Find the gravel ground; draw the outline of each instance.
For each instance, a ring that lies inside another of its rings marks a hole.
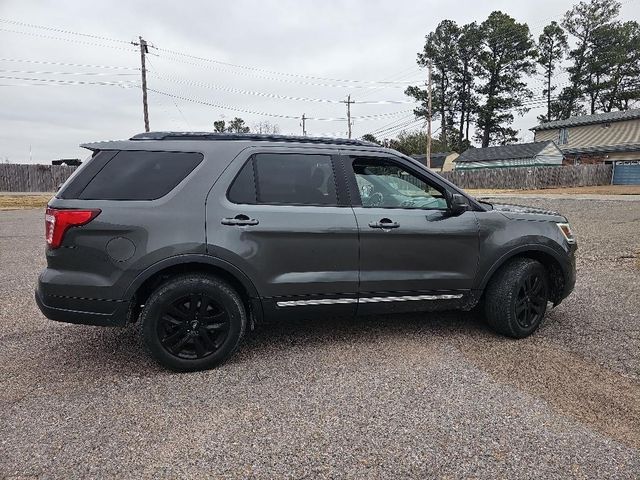
[[[405,477],[550,478],[639,478],[640,467],[640,202],[520,199],[521,203],[559,210],[569,216],[579,239],[578,282],[574,294],[549,314],[538,334],[519,342],[495,336],[471,313],[366,317],[357,320],[330,318],[323,322],[290,321],[258,327],[231,361],[215,371],[176,375],[160,369],[145,356],[137,328],[105,329],[50,322],[40,314],[31,297],[37,273],[43,265],[43,213],[36,210],[0,211],[0,478],[146,477],[373,478]]]

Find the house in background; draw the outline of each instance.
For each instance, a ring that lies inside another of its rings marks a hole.
[[[551,166],[561,166],[563,162],[563,154],[556,144],[552,141],[538,142],[481,148],[469,148],[454,160],[455,170],[462,170],[483,168],[510,167]]]
[[[450,171],[454,169],[454,160],[459,157],[458,153],[452,151],[448,152],[439,152],[431,154],[431,163],[430,168],[435,171],[445,172]],[[421,163],[426,165],[426,155],[412,155],[412,159],[413,158],[417,160]]]
[[[555,141],[565,156],[565,163],[570,165],[579,164],[604,163],[612,163],[618,161],[640,161],[640,108],[631,110],[573,117],[567,119],[543,123],[533,128],[535,141]]]

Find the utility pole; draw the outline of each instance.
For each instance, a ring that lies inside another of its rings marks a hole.
[[[432,109],[432,76],[431,72],[432,66],[430,60],[428,63],[428,101],[427,124],[426,153],[426,164],[427,168],[431,168],[431,131]]]
[[[302,134],[304,136],[308,135],[307,134],[306,129],[306,118],[304,113],[303,113],[301,118]]]
[[[348,138],[351,139],[352,133],[352,129],[351,114],[350,105],[354,103],[355,103],[355,101],[351,101],[351,97],[349,94],[346,101],[342,101],[342,103],[346,103],[347,107],[347,111],[348,131]]]
[[[142,86],[143,96],[143,110],[144,118],[145,132],[150,132],[149,125],[148,109],[147,94],[146,67],[145,55],[148,53],[148,45],[146,41],[139,35],[139,42],[130,42],[134,45],[140,47],[141,61]]]

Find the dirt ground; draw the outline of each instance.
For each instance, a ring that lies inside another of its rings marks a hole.
[[[464,189],[473,196],[487,196],[493,194],[533,195],[538,194],[543,195],[547,194],[586,195],[640,195],[640,185],[605,185],[601,186],[573,187],[552,188],[548,189],[528,190],[502,189]]]
[[[0,211],[0,478],[595,478],[640,479],[640,216],[640,200],[499,199],[506,203],[519,202],[567,214],[578,240],[576,291],[548,314],[539,330],[532,337],[516,341],[493,334],[475,312],[371,316],[356,319],[329,317],[317,322],[302,318],[257,326],[228,364],[211,371],[177,375],[159,368],[144,350],[138,327],[106,328],[59,323],[45,319],[34,304],[33,293],[38,273],[44,267],[42,209]]]

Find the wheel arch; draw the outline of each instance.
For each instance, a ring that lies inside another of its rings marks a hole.
[[[163,282],[167,279],[178,274],[191,273],[203,273],[213,275],[227,282],[239,293],[242,298],[250,318],[251,326],[262,318],[262,308],[258,293],[252,281],[238,268],[226,261],[207,255],[197,254],[199,255],[179,255],[165,259],[149,267],[139,274],[126,291],[125,298],[132,300],[132,306],[129,316],[129,321],[135,321],[140,313],[140,306],[144,304],[149,295]]]
[[[485,274],[480,285],[480,289],[484,292],[488,283],[500,269],[513,260],[517,258],[530,258],[539,261],[545,268],[549,274],[549,279],[551,291],[550,299],[555,305],[561,301],[567,276],[560,255],[553,249],[544,245],[524,245],[513,249],[506,253],[497,260]]]

